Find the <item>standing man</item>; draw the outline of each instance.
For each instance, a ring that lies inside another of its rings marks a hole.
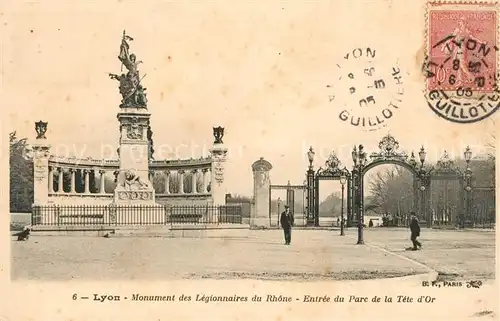
[[[411,240],[413,244],[413,246],[412,250],[417,250],[422,248],[422,247],[421,243],[416,238],[420,236],[420,228],[418,219],[415,214],[415,212],[411,212],[410,225],[411,236]]]
[[[294,218],[292,214],[289,209],[289,205],[285,205],[285,211],[281,214],[280,223],[283,229],[284,233],[285,241],[285,245],[290,245],[291,239],[291,230],[294,223]]]

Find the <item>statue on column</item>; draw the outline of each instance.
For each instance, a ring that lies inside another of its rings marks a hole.
[[[122,64],[122,68],[124,65],[128,71],[126,74],[109,74],[110,78],[119,81],[119,89],[122,96],[122,101],[120,107],[124,108],[131,107],[147,108],[147,100],[145,90],[147,89],[142,86],[141,82],[144,77],[140,78],[139,72],[137,66],[143,61],[137,61],[135,54],[129,53],[129,45],[127,41],[133,41],[133,38],[125,34],[124,30],[120,49],[120,53],[118,57]]]

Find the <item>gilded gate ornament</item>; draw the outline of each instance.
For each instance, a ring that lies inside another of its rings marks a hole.
[[[408,157],[406,153],[402,151],[398,151],[399,147],[399,143],[392,135],[388,134],[383,137],[380,141],[378,145],[379,149],[379,152],[375,152],[370,155],[370,159],[379,161],[386,160],[397,160],[405,162]]]
[[[317,176],[339,176],[346,173],[347,169],[345,168],[340,168],[341,164],[340,160],[339,160],[334,151],[332,151],[325,163],[325,168],[320,167],[320,168],[317,173]]]
[[[433,172],[450,173],[455,173],[459,175],[461,174],[461,170],[457,167],[455,163],[450,157],[449,153],[445,150],[441,158],[437,161],[436,166],[433,170]]]

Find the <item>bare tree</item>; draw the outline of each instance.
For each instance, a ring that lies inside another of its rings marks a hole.
[[[368,187],[372,197],[369,207],[379,214],[394,213],[400,214],[409,211],[411,207],[413,192],[413,179],[411,174],[403,168],[394,166],[394,167],[383,170],[369,177]]]

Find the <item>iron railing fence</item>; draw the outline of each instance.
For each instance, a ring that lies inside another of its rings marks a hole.
[[[173,224],[202,224],[207,225],[216,224],[242,224],[242,208],[238,205],[225,205],[221,206],[203,205],[176,206],[162,205],[42,205],[33,205],[32,210],[31,225],[40,225],[62,226],[75,225],[85,226],[92,225],[150,225]]]

